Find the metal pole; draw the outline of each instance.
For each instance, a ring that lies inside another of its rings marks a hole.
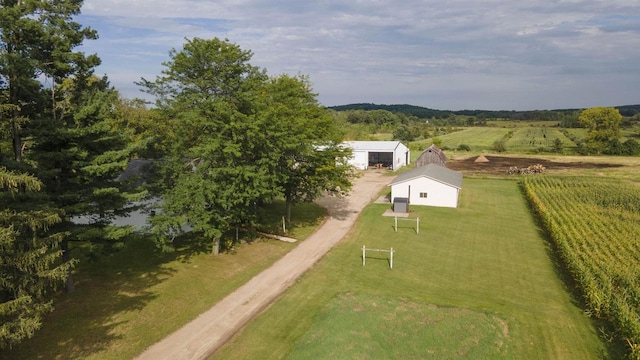
[[[363,251],[362,256],[362,265],[365,266],[365,262],[366,252],[365,246],[363,244],[362,251]]]
[[[398,220],[396,215],[394,218],[394,227],[396,233],[397,231],[397,224]]]
[[[390,268],[393,269],[393,255],[394,251],[392,247],[390,250]]]

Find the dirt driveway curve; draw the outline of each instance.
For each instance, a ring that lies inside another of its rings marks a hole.
[[[375,198],[378,193],[393,178],[383,175],[382,171],[368,171],[361,177],[355,180],[353,190],[348,197],[340,199],[333,197],[325,197],[317,202],[328,209],[329,218],[317,231],[275,263],[193,320],[166,338],[146,349],[137,359],[205,359],[213,353],[255,316],[275,300],[279,295],[344,237],[352,226],[361,210]]]

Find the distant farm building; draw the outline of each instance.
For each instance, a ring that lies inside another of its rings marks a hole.
[[[457,208],[459,196],[462,186],[463,174],[433,163],[426,165],[409,170],[397,176],[389,185],[391,188],[391,202],[395,204],[395,199],[398,198],[402,201],[408,200],[408,205],[418,205]]]
[[[442,150],[437,146],[433,144],[424,150],[416,160],[415,163],[415,167],[421,167],[431,163],[446,167],[447,160],[448,160],[446,156]]]
[[[410,161],[410,149],[399,141],[348,141],[343,144],[349,147],[353,150],[352,156],[349,160],[349,164],[359,169],[364,170],[371,168],[385,168],[395,170],[407,165]]]

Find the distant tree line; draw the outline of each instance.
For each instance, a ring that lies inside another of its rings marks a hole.
[[[395,113],[401,113],[406,115],[424,119],[431,118],[446,118],[455,112],[449,111],[435,110],[424,107],[402,104],[404,105],[387,105],[367,103],[361,103],[357,104],[352,104],[328,107],[329,109],[337,111],[358,110],[365,110],[369,111],[374,110],[383,110]]]
[[[528,120],[555,121],[564,122],[568,124],[573,123],[568,119],[575,119],[577,123],[577,116],[583,109],[532,110],[528,111],[504,110],[458,110],[454,111],[450,110],[437,110],[424,107],[404,104],[402,105],[391,105],[364,103],[352,104],[328,107],[336,111],[361,110],[384,110],[395,113],[400,113],[416,117],[422,119],[450,119],[455,117],[453,115],[474,117],[478,119]],[[640,105],[615,106],[614,108],[618,110],[623,117],[631,118],[640,113]]]

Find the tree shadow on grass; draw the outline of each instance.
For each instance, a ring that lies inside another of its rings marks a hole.
[[[158,296],[150,288],[171,277],[175,271],[162,265],[180,258],[192,256],[189,252],[160,253],[151,239],[140,236],[131,240],[125,248],[117,253],[102,257],[92,262],[81,262],[75,269],[76,291],[70,294],[60,293],[54,304],[55,310],[44,319],[42,328],[31,339],[27,340],[10,350],[1,352],[0,359],[84,359],[91,355],[109,348],[114,341],[123,340],[123,335],[118,333],[119,329],[126,321],[121,320],[118,315],[142,310],[149,302]]]
[[[289,234],[300,228],[315,227],[321,223],[326,214],[326,210],[318,207],[318,205],[310,203],[295,204],[292,209],[292,217],[291,222],[285,224],[286,232]],[[259,209],[258,214],[259,230],[266,233],[280,235],[288,235],[283,232],[282,220],[286,213],[286,209],[285,202],[281,200],[277,200],[272,203],[264,206]]]
[[[353,214],[359,212],[349,208],[348,204],[348,200],[344,197],[331,196],[327,195],[317,201],[318,204],[327,209],[329,216],[333,218],[341,221],[346,219]]]

